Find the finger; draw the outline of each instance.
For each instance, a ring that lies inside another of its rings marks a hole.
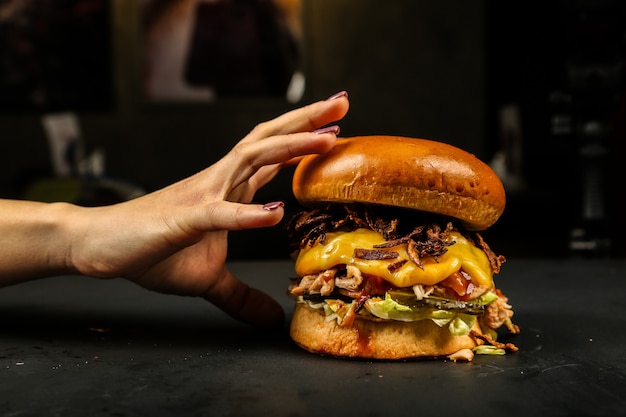
[[[250,203],[254,197],[255,193],[275,177],[282,166],[279,164],[272,164],[274,165],[263,166],[246,181],[243,182],[233,189],[231,193],[226,198],[228,201],[244,203]]]
[[[315,154],[324,153],[330,150],[335,144],[340,129],[337,125],[311,132],[290,134],[282,136],[276,136],[268,138],[264,141],[251,143],[246,146],[248,161],[252,165],[257,165],[261,166],[279,163],[282,164],[299,157],[311,154]]]
[[[229,181],[233,189],[250,178],[263,167],[278,164],[282,164],[304,155],[324,153],[331,149],[336,141],[338,127],[334,130],[325,129],[320,132],[308,132],[274,136],[270,137],[263,141],[240,143],[221,160],[217,162],[224,167],[223,172],[231,172]],[[274,174],[279,170],[278,166],[274,168]]]
[[[349,102],[347,93],[343,92],[334,95],[326,100],[317,102],[286,113],[272,120],[257,125],[243,141],[257,141],[272,136],[305,131],[313,131],[320,127],[339,120],[345,116],[349,108]]]
[[[184,221],[187,226],[201,233],[222,230],[227,230],[232,231],[275,226],[281,221],[284,215],[283,202],[275,202],[264,205],[252,204],[243,204],[225,201],[216,201],[204,207],[184,210],[187,216]]]
[[[228,314],[237,319],[250,324],[267,327],[278,327],[284,324],[285,316],[283,309],[275,300],[265,293],[257,289],[251,287],[240,281],[226,268],[223,276],[205,293],[204,298],[211,302]]]
[[[278,151],[276,157],[269,153],[262,154],[263,156],[276,158],[279,162],[273,164],[261,166],[248,180],[253,191],[258,190],[274,178],[283,166],[288,166],[295,165],[303,158],[307,155],[324,153],[330,150],[335,144],[339,130],[339,126],[331,126],[324,129],[317,130],[312,133],[318,136],[308,142],[296,142],[295,148],[288,148],[288,155],[298,154],[285,161],[285,156]],[[262,144],[267,145],[267,141]]]
[[[336,135],[339,131],[338,126],[332,126],[312,132],[315,140],[295,142],[295,146],[291,147],[287,141],[282,140],[282,137],[268,139],[268,141],[245,144],[240,146],[248,148],[249,156],[244,152],[237,152],[240,158],[236,166],[243,166],[234,172],[233,181],[234,187],[228,197],[228,201],[250,202],[257,190],[272,180],[284,165],[293,165],[307,155],[327,152],[334,144],[336,140]],[[266,158],[275,158],[279,163],[264,165],[265,161],[253,159],[259,155]],[[287,156],[281,151],[281,146],[286,146]],[[272,145],[272,141],[279,142],[276,146]],[[295,151],[298,155],[290,157]],[[295,138],[295,134],[288,137]],[[260,168],[254,168],[260,164]]]

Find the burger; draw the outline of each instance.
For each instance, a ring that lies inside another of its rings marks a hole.
[[[479,233],[493,225],[502,214],[505,206],[505,192],[501,181],[491,168],[472,154],[445,143],[423,139],[389,136],[364,136],[340,139],[328,153],[304,157],[295,169],[292,183],[294,195],[304,210],[294,215],[287,224],[289,239],[292,243],[296,277],[291,280],[288,293],[296,300],[290,326],[290,335],[294,342],[307,351],[327,356],[388,360],[431,358],[449,358],[453,360],[472,360],[476,353],[501,354],[518,350],[516,345],[497,341],[504,331],[517,334],[520,328],[512,323],[513,310],[506,296],[495,286],[493,276],[499,273],[505,257],[494,253]]]

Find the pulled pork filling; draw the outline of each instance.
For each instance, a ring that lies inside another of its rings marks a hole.
[[[499,290],[473,284],[471,276],[461,269],[435,285],[415,285],[409,288],[398,288],[382,278],[361,272],[356,266],[342,264],[323,271],[292,280],[289,290],[292,295],[314,307],[325,309],[327,317],[336,318],[341,326],[351,326],[357,316],[372,320],[385,320],[389,309],[389,319],[408,321],[416,319],[429,318],[438,323],[450,324],[452,332],[453,320],[460,320],[468,327],[464,333],[475,335],[470,325],[477,319],[487,336],[478,338],[488,345],[511,351],[518,350],[514,345],[497,343],[495,330],[504,325],[511,333],[519,333],[519,328],[511,322],[513,312],[508,300]],[[338,231],[348,232],[361,228],[372,229],[387,241],[370,248],[356,248],[352,257],[367,260],[390,260],[388,271],[393,272],[408,262],[412,262],[423,270],[423,260],[428,257],[437,261],[456,242],[448,237],[451,231],[457,232],[485,253],[493,274],[498,274],[505,258],[494,253],[480,235],[454,226],[452,221],[439,218],[424,218],[417,227],[407,228],[406,225],[415,224],[416,212],[380,207],[374,208],[358,205],[330,205],[324,208],[299,213],[292,218],[288,225],[290,241],[294,243],[294,254],[306,247],[325,243],[327,233]],[[408,259],[400,259],[398,253],[392,248],[406,244]],[[385,311],[379,315],[382,304]],[[445,227],[439,226],[442,220]]]

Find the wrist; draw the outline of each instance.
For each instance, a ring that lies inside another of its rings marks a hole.
[[[44,234],[47,238],[46,246],[48,255],[47,260],[48,263],[47,268],[52,275],[71,274],[76,274],[78,271],[74,263],[74,252],[73,248],[80,235],[82,212],[87,209],[68,203],[50,203],[44,208],[48,220],[47,224],[43,225],[45,229]]]
[[[77,217],[77,211],[81,208],[65,203],[45,203],[9,200],[0,200],[0,234],[3,238],[3,247],[0,259],[0,285],[12,284],[32,279],[56,275],[72,274],[76,272],[71,261],[72,235],[76,229],[73,224]]]

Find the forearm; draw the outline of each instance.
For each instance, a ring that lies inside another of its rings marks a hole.
[[[12,284],[32,279],[74,272],[70,264],[70,234],[72,217],[79,208],[66,203],[43,203],[0,199],[0,286]]]

